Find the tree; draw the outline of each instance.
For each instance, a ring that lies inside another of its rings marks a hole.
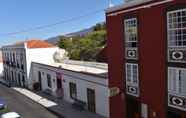
[[[97,60],[96,59],[96,56],[99,52],[105,45],[106,41],[106,37],[105,24],[98,24],[94,27],[94,31],[90,33],[85,36],[81,37],[77,37],[69,38],[62,36],[64,37],[60,37],[60,41],[58,42],[58,46],[61,48],[65,49],[68,53],[69,58],[75,60],[93,61]]]
[[[99,24],[95,24],[97,25],[93,27],[95,28],[93,28],[95,32],[96,31],[105,30],[106,28],[106,24],[104,23],[97,23]]]

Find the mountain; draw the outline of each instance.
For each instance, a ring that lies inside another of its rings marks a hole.
[[[71,33],[64,35],[66,37],[71,38],[69,37],[74,37],[79,36],[80,37],[84,36],[93,31],[93,27],[92,27],[90,28],[89,28],[82,30],[72,33]]]
[[[48,42],[54,45],[57,45],[58,41],[59,41],[61,36],[64,36],[69,38],[72,37],[80,36],[80,37],[84,36],[93,31],[94,27],[90,27],[90,28],[85,29],[75,32],[64,35],[60,35],[55,37],[52,37],[46,40]]]

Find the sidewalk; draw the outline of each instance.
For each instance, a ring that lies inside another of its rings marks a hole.
[[[13,89],[24,95],[28,97],[34,101],[40,104],[50,111],[59,116],[63,118],[65,117],[66,118],[106,118],[101,116],[100,116],[96,114],[86,111],[80,111],[76,109],[73,108],[71,104],[63,100],[52,97],[54,96],[46,95],[46,94],[41,92],[37,92],[37,94],[33,92],[23,88],[18,88],[14,87]]]
[[[10,87],[10,83],[9,85],[1,76],[0,79],[0,83],[8,87]]]
[[[40,96],[26,89],[22,88],[13,87],[13,89],[24,95],[28,97],[34,101],[40,104],[46,108],[49,108],[57,105],[55,102],[51,101]]]

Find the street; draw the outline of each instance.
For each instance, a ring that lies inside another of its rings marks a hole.
[[[6,100],[8,107],[11,111],[13,111],[17,112],[24,118],[58,118],[58,117],[54,115],[50,112],[38,104],[34,102],[28,98],[18,93],[12,89],[0,84],[0,97]]]

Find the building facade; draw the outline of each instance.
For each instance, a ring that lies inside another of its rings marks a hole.
[[[107,37],[108,39],[107,44],[109,71],[109,88],[117,87],[120,91],[117,95],[110,97],[110,118],[182,118],[186,118],[186,44],[186,0],[128,0],[125,4],[113,7],[106,10]]]
[[[58,50],[58,48],[41,40],[27,40],[29,41],[20,42],[12,45],[4,46],[2,48],[3,65],[4,71],[4,78],[9,84],[16,85],[20,85],[20,86],[29,88],[30,86],[30,82],[31,82],[29,78],[31,62],[33,61],[38,62],[52,62],[54,61],[53,58],[54,53]]]
[[[3,76],[3,62],[2,55],[2,51],[0,49],[0,78],[4,77]]]
[[[86,70],[86,66],[83,67],[79,65],[67,64],[59,63],[48,64],[38,63],[33,62],[32,64],[31,71],[32,75],[31,78],[33,85],[33,86],[38,84],[39,86],[39,91],[47,92],[48,93],[62,100],[62,99],[72,104],[77,104],[81,103],[84,107],[84,109],[94,113],[98,114],[107,118],[109,118],[109,101],[108,84],[108,80],[106,76],[95,74],[95,72],[99,72],[97,70],[101,72],[106,72],[107,74],[107,69],[102,71],[101,69],[96,69],[92,67],[91,67],[93,72],[94,70],[94,74],[90,72],[90,68],[88,73]],[[77,64],[77,60],[76,63]]]

